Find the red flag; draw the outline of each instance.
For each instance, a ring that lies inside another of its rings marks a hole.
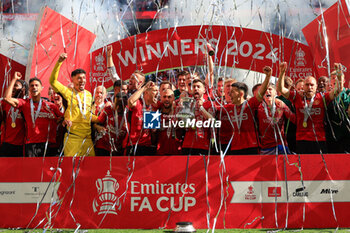
[[[66,85],[71,82],[70,73],[77,68],[81,68],[87,71],[87,76],[89,69],[89,51],[95,39],[96,35],[47,7],[42,10],[42,11],[38,18],[36,29],[32,43],[32,48],[29,54],[27,67],[26,80],[35,76],[42,80],[44,88],[41,96],[47,96],[49,84],[49,78],[53,68],[57,61],[60,54],[64,52],[68,53],[68,58],[62,65],[59,77],[59,81]],[[86,89],[90,89],[89,77],[87,77]]]
[[[6,89],[10,82],[15,71],[21,72],[24,75],[26,68],[25,66],[19,63],[18,63],[11,59],[1,54],[0,55],[0,94],[1,92],[0,97],[3,97]]]
[[[302,30],[311,50],[312,50],[317,70],[319,75],[324,75],[329,76],[328,72],[331,72],[333,67],[333,63],[339,62],[347,67],[350,67],[350,56],[347,55],[350,48],[350,17],[347,5],[344,0],[342,0],[340,5],[338,2],[333,5],[318,17],[305,27]],[[328,68],[328,60],[329,62],[329,71]],[[327,50],[329,51],[328,54],[327,56]],[[327,39],[329,43],[326,43]]]

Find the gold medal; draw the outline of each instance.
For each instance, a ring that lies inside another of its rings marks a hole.
[[[14,122],[12,122],[11,125],[12,128],[15,128],[16,127],[16,123]]]
[[[303,122],[303,127],[306,128],[307,126],[307,122]]]

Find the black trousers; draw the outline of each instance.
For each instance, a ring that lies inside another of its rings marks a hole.
[[[136,146],[138,147],[132,146],[128,146],[127,149],[127,154],[125,155],[131,155],[142,156],[155,155],[156,153],[156,147],[154,146]],[[136,152],[135,150],[136,148]]]
[[[238,150],[231,150],[229,154],[227,155],[259,155],[259,148],[257,147],[251,147],[253,148],[249,148]]]
[[[326,142],[324,141],[318,141],[320,142],[312,141],[306,141],[302,140],[296,142],[296,153],[299,154],[320,154],[320,152],[325,153],[327,153],[327,149]]]
[[[32,143],[28,144],[25,144],[25,157],[42,157],[44,156],[45,148],[45,144],[47,143]],[[45,153],[48,154],[48,151]]]
[[[189,148],[182,148],[182,154],[185,155],[208,155],[208,150],[203,149]]]
[[[23,157],[23,154],[24,150],[23,145],[15,145],[8,143],[4,143],[1,145],[0,152],[0,157]]]

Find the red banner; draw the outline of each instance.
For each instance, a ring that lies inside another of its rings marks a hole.
[[[0,206],[1,228],[30,227],[76,228],[78,225],[82,228],[155,228],[164,227],[172,230],[178,221],[191,221],[196,228],[324,228],[349,227],[350,185],[349,156],[340,154],[334,155],[324,155],[324,161],[321,155],[289,155],[287,161],[285,156],[227,156],[222,164],[219,156],[204,157],[200,156],[159,156],[121,157],[65,158],[61,161],[57,158],[3,158],[0,167]]]
[[[36,76],[42,81],[44,88],[41,96],[47,96],[49,84],[49,78],[60,54],[64,52],[68,54],[67,60],[62,64],[59,81],[66,85],[71,82],[70,75],[72,71],[78,68],[82,68],[87,71],[87,75],[88,77],[89,63],[89,51],[95,39],[96,35],[47,7],[41,12],[39,17],[34,35],[35,35],[29,55],[26,77],[27,80],[32,77]],[[87,78],[86,90],[90,90],[89,77]]]
[[[1,54],[0,55],[0,97],[4,97],[4,93],[13,77],[14,72],[18,71],[22,73],[24,75],[26,68],[25,66],[19,63],[18,63],[11,59]]]
[[[216,65],[240,68],[261,72],[263,67],[266,65],[274,66],[275,74],[277,76],[279,60],[288,61],[290,67],[288,75],[295,79],[302,78],[308,75],[314,75],[314,69],[312,56],[309,47],[295,41],[264,32],[250,29],[225,26],[206,26],[187,26],[158,30],[136,35],[113,43],[113,57],[119,76],[123,79],[129,79],[130,75],[137,69],[141,70],[145,73],[153,72],[166,69],[200,65],[206,64],[203,56],[208,42],[216,49],[215,60]],[[100,85],[103,81],[110,87],[111,83],[109,79],[104,80],[106,68],[105,55],[102,48],[93,52],[92,57],[92,81],[94,86]]]
[[[309,24],[302,30],[313,54],[318,73],[321,76],[329,76],[328,71],[328,60],[330,67],[330,72],[333,71],[333,63],[340,63],[350,68],[350,58],[348,54],[348,51],[350,47],[350,30],[349,26],[350,18],[348,8],[344,0],[341,1],[336,3],[327,9],[323,14],[319,16]],[[344,76],[348,81],[350,80],[349,76]]]

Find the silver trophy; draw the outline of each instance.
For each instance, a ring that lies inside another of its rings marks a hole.
[[[195,116],[194,111],[195,101],[193,98],[189,97],[182,97],[181,100],[181,105],[180,103],[178,114],[177,112],[176,117],[180,119],[185,121],[188,119],[193,119]]]

